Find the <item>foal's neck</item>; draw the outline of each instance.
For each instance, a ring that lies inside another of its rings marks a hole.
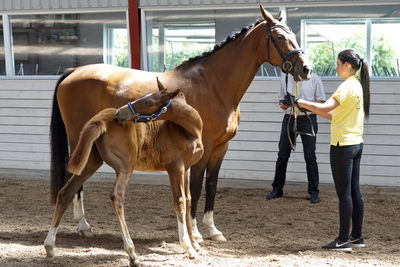
[[[187,104],[184,100],[180,99],[174,99],[168,111],[163,115],[164,117],[163,119],[170,121],[181,126],[187,133],[191,135],[196,139],[201,139],[202,129],[202,121],[200,116],[198,112],[191,106]]]

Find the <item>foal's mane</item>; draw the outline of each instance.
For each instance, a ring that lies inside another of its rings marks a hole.
[[[176,68],[177,69],[189,63],[195,63],[208,56],[213,54],[217,51],[221,49],[229,43],[233,42],[235,40],[240,36],[264,21],[264,19],[259,19],[253,24],[251,24],[243,28],[239,31],[234,33],[218,44],[216,44],[212,50],[205,52],[198,56],[192,57],[178,65]]]

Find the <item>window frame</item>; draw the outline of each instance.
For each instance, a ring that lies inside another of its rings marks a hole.
[[[335,22],[352,23],[360,22],[364,25],[366,34],[366,59],[370,64],[373,52],[372,45],[373,40],[372,39],[372,26],[378,22],[384,22],[380,24],[383,24],[389,22],[396,22],[400,24],[400,17],[398,18],[356,18],[342,19],[344,18],[336,19],[305,19],[301,20],[301,46],[307,54],[307,37],[306,30],[307,22],[320,22],[324,24],[329,24],[331,21],[333,25]],[[373,76],[371,75],[370,78],[376,80],[400,80],[400,76]],[[325,79],[334,78],[339,78],[336,76],[320,76]],[[370,74],[372,74],[371,66],[373,65],[369,64],[369,68]]]
[[[59,78],[59,75],[16,75],[15,70],[15,63],[12,42],[12,30],[10,22],[10,16],[17,15],[40,15],[63,14],[77,14],[100,13],[107,13],[120,12],[125,13],[125,19],[127,27],[128,35],[129,37],[129,13],[128,8],[114,8],[100,9],[96,8],[96,9],[85,10],[79,9],[72,9],[56,11],[57,10],[40,10],[9,12],[0,12],[3,22],[4,46],[6,74],[4,75],[0,75],[0,79],[19,79],[36,80],[55,79]],[[128,38],[128,64],[130,68],[132,64],[131,61],[131,47],[130,38]]]

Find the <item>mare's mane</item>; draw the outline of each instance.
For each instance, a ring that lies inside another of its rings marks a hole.
[[[212,50],[205,52],[198,56],[192,57],[178,65],[176,68],[177,69],[189,63],[193,63],[197,62],[206,57],[213,54],[217,51],[221,49],[229,43],[233,42],[235,40],[240,36],[264,21],[264,19],[259,19],[253,24],[251,24],[243,28],[239,31],[234,33],[229,36],[224,40],[218,44],[216,44]]]

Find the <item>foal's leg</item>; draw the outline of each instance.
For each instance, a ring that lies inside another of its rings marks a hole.
[[[199,251],[201,248],[194,235],[193,231],[191,213],[190,215],[191,209],[191,201],[192,203],[191,197],[189,181],[190,175],[190,169],[189,169],[185,172],[184,181],[184,190],[186,197],[186,214],[185,218],[187,227],[187,229],[191,242],[192,246],[194,247],[196,251]]]
[[[192,245],[192,241],[188,231],[187,217],[188,218],[190,217],[185,214],[190,211],[187,208],[187,204],[185,191],[185,172],[183,163],[181,164],[174,164],[174,166],[169,166],[167,169],[172,190],[174,207],[176,212],[178,224],[179,240],[181,245],[189,255],[189,258],[197,258],[200,257]]]
[[[200,243],[204,241],[202,236],[198,229],[196,215],[198,203],[201,195],[205,169],[208,157],[207,155],[203,155],[202,159],[190,168],[190,190],[192,199],[191,204],[191,212],[192,228],[193,236],[196,241]]]
[[[57,231],[62,217],[70,203],[73,199],[74,195],[87,179],[91,177],[94,172],[98,169],[99,165],[97,164],[89,164],[94,162],[89,159],[88,164],[86,167],[79,176],[73,175],[66,184],[59,192],[57,198],[56,206],[54,211],[53,216],[51,227],[45,240],[44,244],[46,251],[47,257],[54,257],[54,249]]]
[[[128,172],[123,172],[117,173],[117,178],[114,187],[113,192],[110,197],[113,203],[114,210],[118,219],[120,226],[120,228],[124,245],[124,249],[127,253],[129,257],[131,266],[140,266],[140,262],[138,257],[135,251],[135,248],[132,240],[130,236],[128,228],[126,223],[124,211],[124,199],[127,187],[130,181],[132,171]]]
[[[92,237],[93,235],[91,227],[85,218],[84,204],[83,199],[83,187],[81,187],[75,195],[73,201],[73,215],[75,220],[78,221],[78,235],[85,237]],[[90,164],[94,169],[93,173],[100,167],[103,162],[95,146],[93,146],[89,160],[87,166]],[[71,151],[74,151],[74,146],[71,146]]]
[[[224,157],[228,148],[228,143],[224,143],[215,148],[212,152],[209,158],[207,166],[206,181],[205,185],[206,193],[206,200],[204,213],[203,222],[208,229],[209,233],[208,238],[209,238],[215,241],[226,241],[226,240],[222,232],[217,229],[214,223],[213,212],[215,199],[217,188],[218,177],[220,168]]]
[[[80,236],[87,237],[92,237],[93,235],[91,228],[91,227],[85,218],[84,204],[83,201],[83,187],[81,187],[75,195],[73,201],[73,215],[75,220],[78,221],[78,233]]]

